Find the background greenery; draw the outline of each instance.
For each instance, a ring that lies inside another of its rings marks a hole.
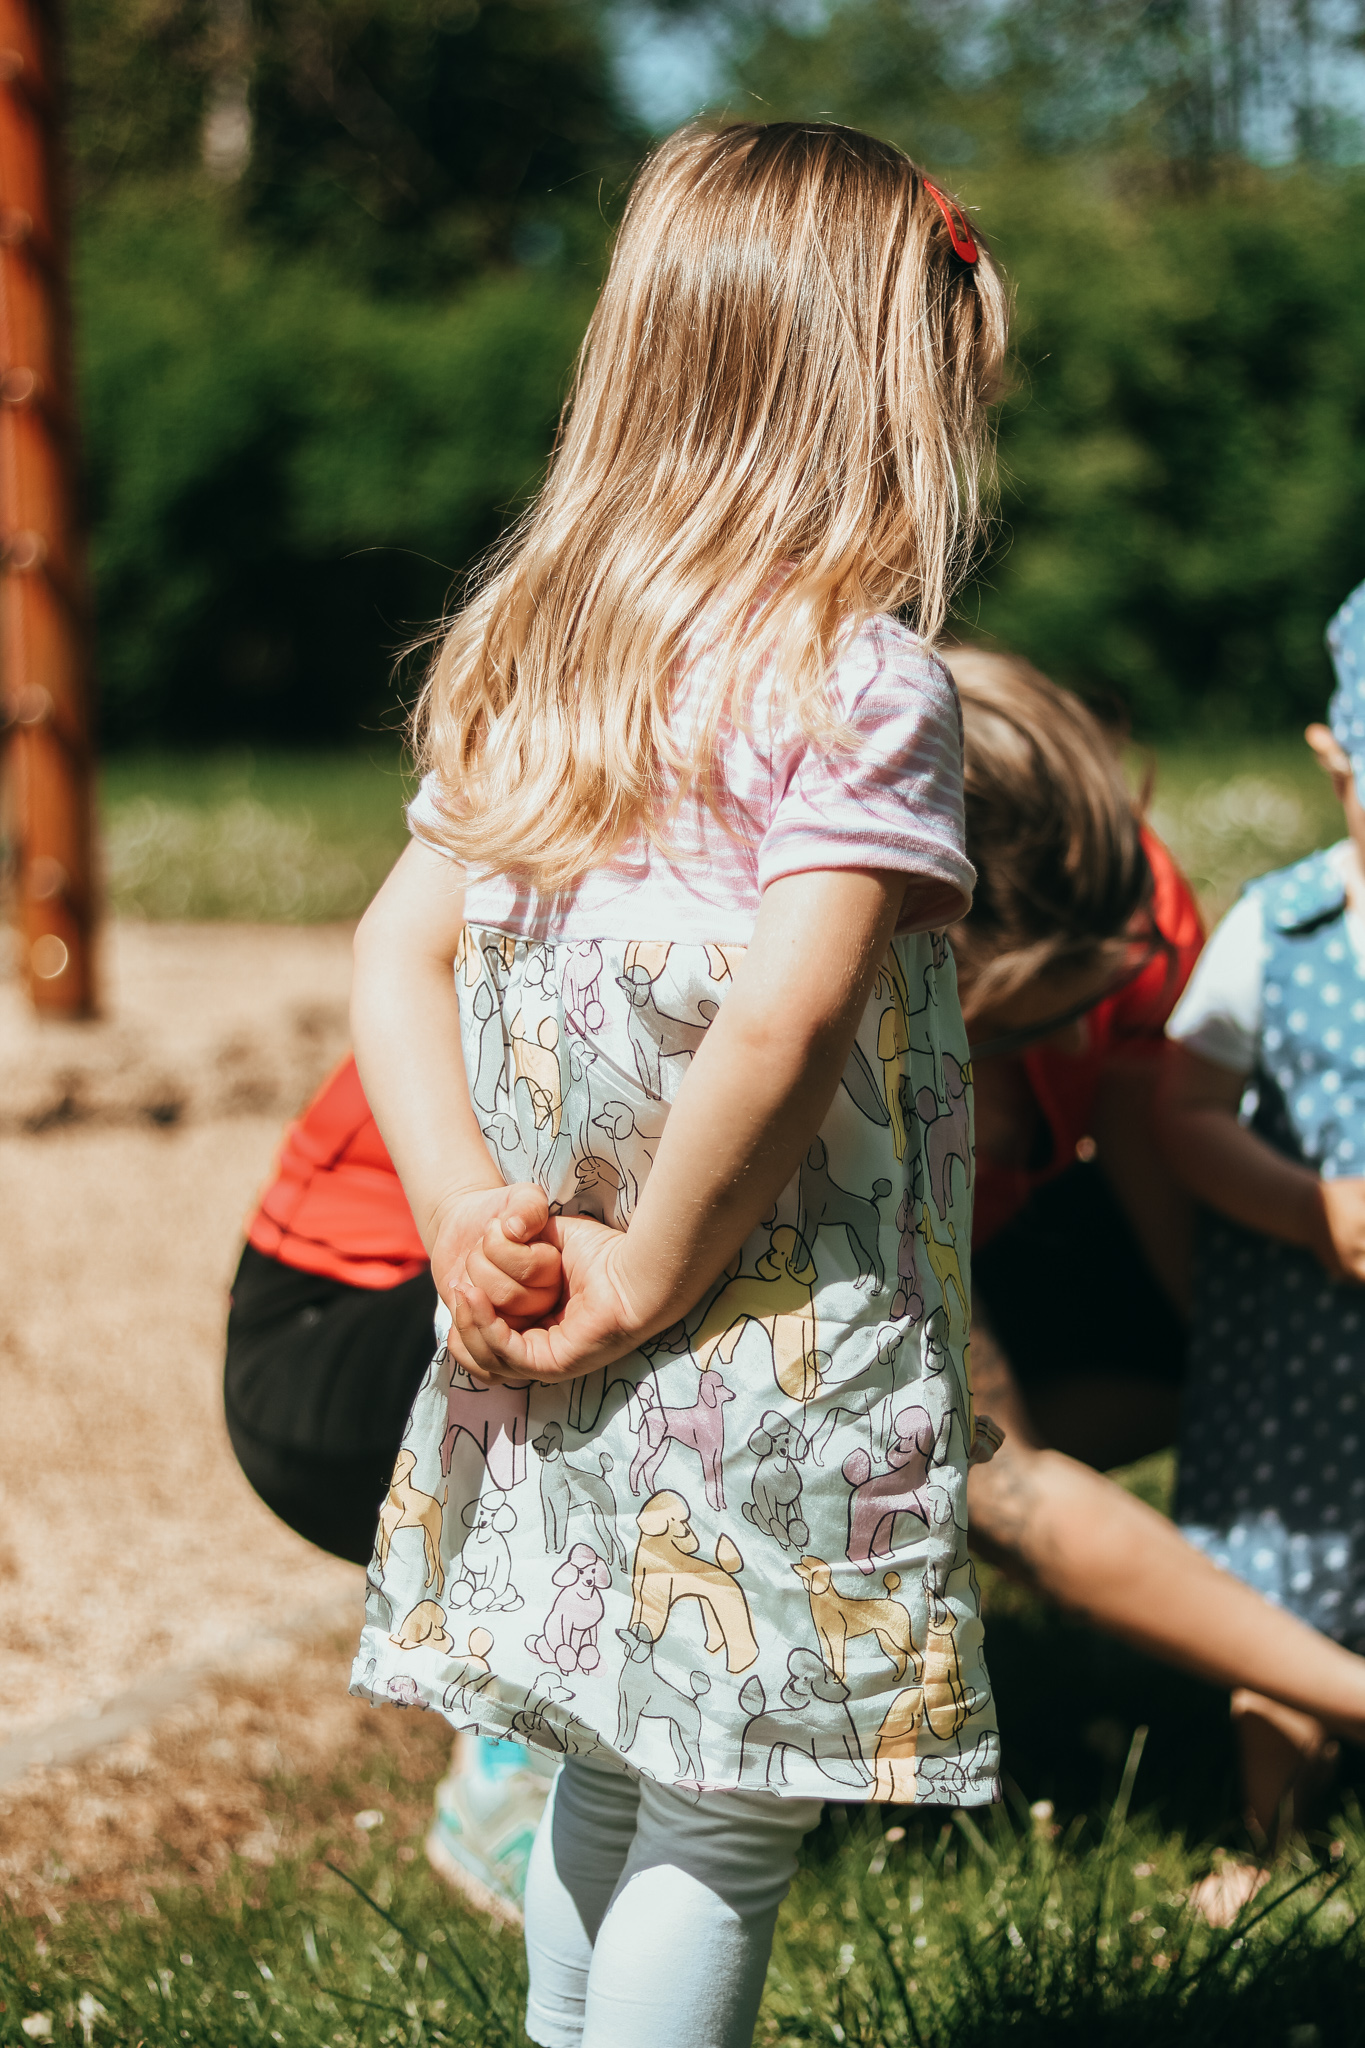
[[[999,428],[1004,491],[995,545],[958,624],[1020,648],[1061,679],[1126,705],[1140,735],[1277,730],[1320,709],[1329,681],[1320,641],[1326,617],[1365,570],[1361,360],[1365,359],[1365,183],[1359,122],[1324,84],[1356,62],[1358,8],[1208,0],[677,0],[662,9],[560,0],[73,0],[69,10],[82,400],[90,475],[106,744],[339,743],[395,723],[402,692],[393,659],[433,618],[540,474],[622,193],[650,129],[616,62],[626,25],[702,39],[712,71],[704,97],[740,112],[846,118],[901,140],[976,207],[1017,291],[1017,376]]]

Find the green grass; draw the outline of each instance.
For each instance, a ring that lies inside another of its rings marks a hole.
[[[140,1776],[114,1771],[71,1786],[69,1810],[53,1799],[51,1847],[20,1822],[14,1834],[28,1849],[13,1897],[24,1899],[27,1917],[7,1905],[0,1879],[0,2045],[39,2039],[46,2015],[55,2041],[234,2048],[281,2042],[349,2048],[395,2040],[520,2045],[524,1971],[519,1940],[461,1912],[421,1856],[435,1785],[450,1756],[445,1726],[435,1716],[359,1713],[349,1709],[350,1744],[298,1774],[269,1776],[239,1805],[223,1797],[221,1764],[210,1769],[206,1811],[197,1834],[172,1823],[147,1866],[160,1874],[153,1894],[133,1857],[146,1832],[113,1830],[105,1855],[88,1833],[86,1808],[120,1796],[138,1804]],[[152,1743],[149,1798],[193,1808],[196,1792],[194,1742],[172,1728]],[[276,1728],[286,1743],[293,1680],[280,1703],[228,1679],[222,1731]],[[340,1643],[308,1646],[312,1682],[335,1685],[344,1718],[347,1659]],[[254,1846],[205,1881],[192,1874],[214,1871],[224,1832],[241,1840],[244,1814],[255,1814]],[[234,1752],[242,1769],[251,1745]]]
[[[405,843],[402,804],[412,785],[396,745],[377,740],[364,749],[329,755],[242,751],[201,755],[114,755],[101,770],[101,813],[110,904],[119,913],[145,917],[307,922],[356,917]],[[1153,821],[1185,866],[1210,917],[1221,915],[1245,880],[1342,835],[1341,812],[1301,738],[1293,734],[1261,740],[1186,741],[1131,753],[1137,785],[1153,776]]]
[[[413,786],[396,745],[378,742],[367,748],[333,755],[241,751],[198,755],[115,755],[101,769],[100,804],[109,902],[121,914],[160,919],[228,919],[269,922],[313,922],[357,917],[406,842],[403,805]]]
[[[1312,2048],[1355,2040],[1365,1951],[1365,1825],[1359,1806],[1365,1762],[1350,1759],[1330,1822],[1273,1864],[1270,1884],[1231,1931],[1213,1932],[1190,1912],[1190,1886],[1246,1841],[1234,1816],[1235,1789],[1226,1697],[1029,1602],[990,1603],[987,1641],[1002,1725],[1007,1799],[994,1811],[828,1808],[782,1913],[756,2048],[839,2042],[858,2048]],[[161,1890],[152,1913],[78,1904],[30,1922],[0,1910],[0,2045],[23,2048],[23,2021],[50,2016],[53,2040],[152,2048],[364,2048],[391,2043],[520,2048],[525,1969],[518,1940],[465,1913],[426,1868],[419,1851],[428,1784],[385,1747],[324,1781],[276,1781],[266,1807],[284,1851],[269,1871],[239,1862],[212,1886]],[[384,1826],[360,1836],[347,1817],[367,1807],[386,1811]],[[368,1900],[328,1866],[345,1866]]]
[[[434,1881],[416,1864],[403,1871],[379,1860],[363,1874],[371,1905],[325,1869],[320,1880],[290,1863],[277,1864],[264,1885],[237,1871],[211,1895],[190,1888],[161,1895],[154,1915],[131,1914],[112,1920],[88,1912],[72,1915],[49,1939],[23,1921],[0,1919],[0,2043],[21,2045],[42,2038],[163,2048],[268,2048],[271,2043],[362,2048],[387,2042],[476,2043],[482,2048],[520,2044],[524,1970],[517,1942],[452,1909]],[[42,2016],[51,2020],[51,2035],[41,2033]]]
[[[1188,1889],[1217,1856],[1147,1816],[1126,1818],[1145,1736],[1135,1731],[1109,1800],[1070,1820],[1042,1801],[965,1814],[832,1808],[811,1843],[782,1918],[755,2043],[762,2048],[833,2042],[864,2048],[1133,2048],[1160,2041],[1163,2048],[1307,2048],[1355,2038],[1365,1943],[1360,1924],[1364,1833],[1357,1814],[1275,1866],[1271,1883],[1231,1931],[1213,1932],[1190,1912]],[[153,1913],[70,1912],[59,1927],[0,1914],[0,2044],[49,2039],[158,2048],[322,2048],[372,2048],[391,2043],[520,2048],[524,1969],[519,1942],[463,1911],[395,1842],[360,1855],[350,1883],[305,1852],[266,1873],[238,1865],[207,1894],[191,1886],[159,1894]]]
[[[1342,837],[1345,829],[1340,805],[1300,734],[1290,733],[1261,740],[1183,741],[1146,752],[1134,748],[1132,765],[1139,788],[1152,774],[1152,821],[1191,879],[1210,920],[1222,915],[1246,880]]]
[[[1193,1916],[1186,1896],[1198,1861],[1148,1823],[1124,1824],[1122,1791],[1109,1813],[1059,1831],[1047,1811],[924,1816],[895,1843],[877,1826],[836,1813],[829,1832],[843,1838],[836,1854],[803,1870],[784,1916],[757,2041],[775,2043],[840,2042],[864,2048],[1092,2048],[1092,2044],[1208,2048],[1220,2043],[1309,2044],[1354,2038],[1362,1957],[1358,1927],[1359,1886],[1351,1871],[1307,1856],[1280,1869],[1238,1927],[1216,1934]]]

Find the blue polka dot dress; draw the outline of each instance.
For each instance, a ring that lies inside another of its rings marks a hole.
[[[1238,1577],[1354,1650],[1365,1648],[1365,1287],[1332,1282],[1312,1254],[1210,1214],[1201,1223],[1188,1387],[1184,1407],[1176,1514],[1187,1536]],[[1264,949],[1261,1026],[1257,1068],[1243,1108],[1256,1132],[1278,1150],[1330,1177],[1365,1174],[1365,974],[1347,930],[1344,882],[1331,853],[1324,853],[1250,885],[1262,898]]]

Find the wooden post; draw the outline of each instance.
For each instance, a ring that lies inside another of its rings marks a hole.
[[[38,1011],[70,1017],[92,1014],[95,1004],[92,946],[94,928],[92,758],[90,727],[93,661],[68,300],[68,249],[61,125],[60,16],[54,0],[0,0],[0,703],[3,707],[8,814],[16,851],[17,919],[27,986]]]

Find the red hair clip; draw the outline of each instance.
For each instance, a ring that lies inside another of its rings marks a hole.
[[[975,264],[979,258],[979,252],[966,218],[959,206],[951,200],[930,180],[921,174],[923,188],[942,213],[954,252],[964,263]]]

